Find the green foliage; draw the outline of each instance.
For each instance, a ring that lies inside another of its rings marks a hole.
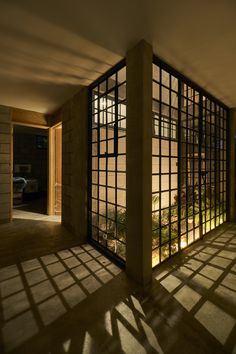
[[[152,222],[153,226],[153,230],[152,234],[153,238],[153,247],[159,246],[159,239],[161,238],[162,244],[169,243],[169,237],[171,240],[171,252],[172,254],[178,251],[178,243],[177,239],[178,233],[178,226],[177,222],[178,214],[178,203],[181,202],[181,219],[184,220],[181,227],[185,227],[187,222],[191,225],[194,221],[195,227],[199,226],[200,220],[199,191],[197,184],[195,187],[189,186],[187,190],[182,191],[179,197],[177,194],[174,198],[174,203],[168,208],[162,211],[161,216],[161,226],[159,221],[159,217],[154,213]],[[201,195],[202,205],[202,222],[207,221],[206,226],[207,231],[215,227],[215,221],[209,219],[214,219],[216,215],[219,215],[219,211],[220,203],[218,199],[215,199],[215,193],[208,187],[207,189],[202,191]],[[169,254],[169,247],[163,246],[161,250],[162,259],[166,258]],[[190,201],[192,203],[186,203]]]
[[[181,219],[187,220],[188,223],[194,223],[196,227],[199,225],[200,217],[198,186],[193,187],[195,188],[189,187],[187,191],[182,191],[180,197],[176,196],[174,197],[174,201],[170,208],[167,208],[162,211],[160,216],[158,211],[152,213],[152,244],[154,248],[159,246],[160,238],[162,244],[167,244],[161,247],[162,260],[169,256],[169,241],[171,241],[171,254],[178,252],[178,203],[181,202]],[[125,207],[124,209],[118,208],[116,214],[114,208],[108,211],[107,236],[108,244],[108,248],[122,257],[125,258],[125,246],[114,239],[115,235],[121,241],[125,242],[126,238],[127,215]],[[215,200],[214,195],[209,187],[206,191],[202,191],[201,197],[202,201],[202,221],[207,223],[206,227],[207,231],[214,227],[210,220],[210,212],[211,214],[211,218],[215,218],[215,209],[218,216],[219,213],[219,208],[220,204],[218,200]],[[159,197],[155,194],[152,199],[153,210],[158,210]],[[187,197],[191,203],[186,204]],[[186,221],[183,222],[183,228],[186,224]],[[187,204],[188,208],[182,206]]]
[[[157,195],[153,195],[152,198],[152,203],[154,208],[155,210],[155,208],[159,202],[159,197]]]
[[[126,209],[117,209],[117,213],[116,214],[115,209],[109,209],[108,212],[107,234],[109,239],[113,239],[117,234],[117,238],[124,242],[126,238],[126,220],[127,216]]]

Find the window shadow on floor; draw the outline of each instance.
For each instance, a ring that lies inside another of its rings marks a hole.
[[[73,308],[121,272],[120,268],[113,264],[90,245],[84,245],[64,250],[0,269],[0,280],[1,302],[3,322],[2,333],[5,350],[8,351],[20,345],[39,332],[40,327],[49,325]]]
[[[177,263],[174,261],[170,267],[165,266],[155,273],[155,278],[160,287],[164,288],[167,292],[166,301],[166,307],[174,298],[182,308],[222,345],[226,352],[229,353],[236,349],[235,341],[236,335],[236,230],[234,226],[226,231],[216,231],[204,239],[200,246],[196,245]]]
[[[128,353],[190,354],[218,354],[231,353],[235,348],[236,313],[235,304],[236,290],[235,286],[236,268],[235,260],[236,244],[236,226],[223,232],[215,232],[204,240],[194,245],[181,256],[177,256],[154,271],[154,281],[150,288],[142,289],[128,279],[123,271],[90,245],[76,246],[19,263],[0,269],[1,310],[3,353],[26,354],[57,354]]]

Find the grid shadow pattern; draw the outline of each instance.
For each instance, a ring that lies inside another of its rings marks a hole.
[[[116,277],[122,270],[116,266],[90,245],[86,244],[74,247],[23,262],[18,264],[14,264],[0,269],[0,317],[2,325],[1,333],[5,350],[8,352],[21,345],[34,336],[41,330],[57,321],[62,316],[69,312],[95,292]]]
[[[155,278],[160,285],[167,290],[171,299],[175,299],[197,322],[221,344],[227,353],[234,352],[236,328],[236,313],[235,309],[236,301],[236,267],[235,252],[236,248],[235,231],[234,229],[229,228],[225,231],[220,230],[209,235],[199,247],[195,247],[190,251],[186,253],[184,259],[167,267],[163,270],[159,271]],[[219,325],[221,323],[225,324],[223,326]]]

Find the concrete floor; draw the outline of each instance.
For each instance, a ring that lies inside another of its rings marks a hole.
[[[20,215],[11,225],[0,225],[1,264],[0,275],[1,304],[0,309],[1,333],[0,353],[43,354],[60,354],[135,353],[205,354],[236,353],[236,225],[228,224],[213,232],[187,250],[166,262],[153,272],[153,282],[150,288],[143,290],[126,277],[125,273],[89,245],[76,246],[76,240],[55,221],[43,220],[20,219]]]

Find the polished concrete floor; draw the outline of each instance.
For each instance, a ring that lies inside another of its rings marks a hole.
[[[141,353],[204,354],[236,353],[236,225],[228,224],[211,233],[187,250],[163,264],[153,272],[153,282],[150,288],[143,290],[126,277],[125,273],[88,244],[78,246],[74,237],[63,229],[55,220],[45,219],[30,219],[29,214],[18,215],[11,225],[0,225],[0,240],[1,254],[0,285],[1,297],[0,301],[1,341],[0,353],[43,354]]]

